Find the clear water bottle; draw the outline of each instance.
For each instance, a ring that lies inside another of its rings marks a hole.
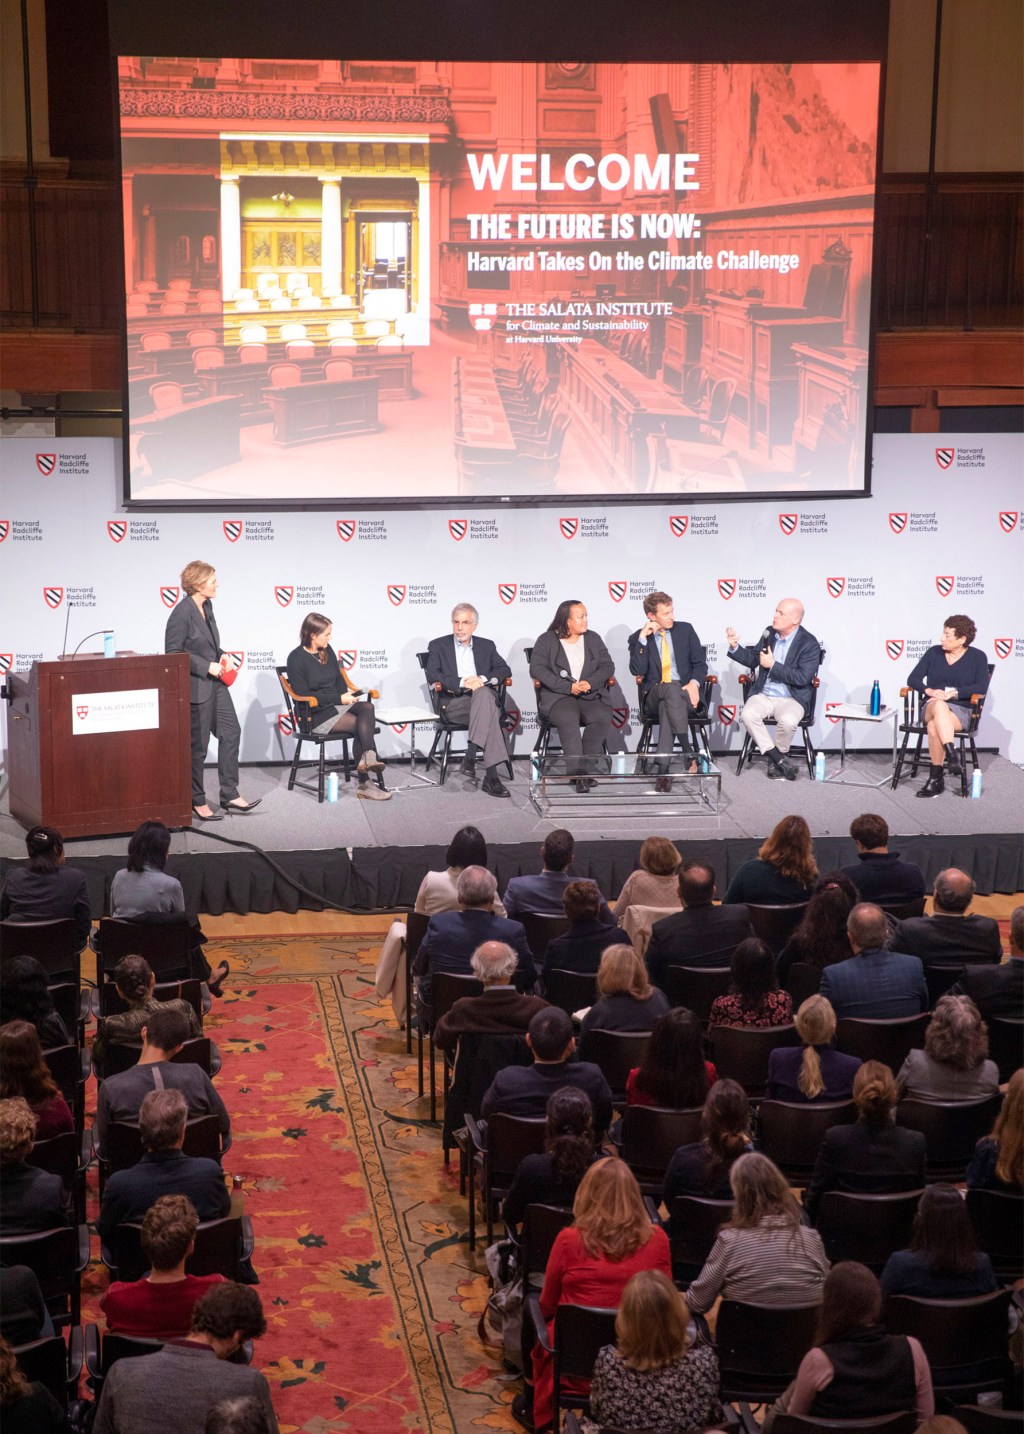
[[[870,696],[869,712],[872,717],[876,717],[880,715],[881,707],[880,688],[878,679],[876,678],[873,683]]]
[[[980,767],[973,770],[971,781],[971,789],[970,794],[972,799],[980,799],[983,791],[983,781],[982,772]]]
[[[103,636],[104,654],[104,658],[112,658],[116,656],[115,641],[115,636],[113,631],[106,631]]]
[[[826,773],[825,762],[825,756],[823,752],[819,750],[816,754],[814,768],[815,780],[824,782]]]
[[[326,800],[330,803],[336,803],[338,800],[339,786],[337,773],[332,771],[327,775],[326,790]]]

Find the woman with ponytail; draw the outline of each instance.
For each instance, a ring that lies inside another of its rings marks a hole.
[[[744,1089],[734,1080],[724,1079],[715,1082],[708,1095],[701,1118],[701,1141],[678,1147],[665,1174],[662,1201],[671,1213],[671,1203],[676,1197],[687,1196],[728,1201],[733,1197],[728,1177],[735,1159],[754,1148],[750,1132],[750,1105]],[[673,1234],[670,1218],[668,1233]]]
[[[770,1053],[766,1097],[770,1099],[796,1103],[845,1101],[851,1098],[853,1080],[861,1063],[857,1058],[837,1052],[832,1045],[836,1029],[836,1016],[831,1004],[823,995],[810,996],[802,1003],[795,1017],[795,1026],[804,1046],[777,1048]]]
[[[852,1125],[834,1126],[826,1132],[818,1151],[812,1179],[804,1196],[808,1215],[814,1222],[823,1193],[830,1190],[869,1194],[897,1193],[925,1187],[926,1145],[924,1134],[895,1125],[894,1114],[898,1098],[898,1088],[889,1067],[877,1061],[866,1061],[857,1072],[852,1088],[859,1119]]]
[[[566,1086],[554,1092],[548,1101],[546,1111],[545,1152],[526,1156],[520,1164],[503,1207],[503,1217],[508,1227],[515,1228],[521,1224],[527,1206],[533,1202],[571,1207],[582,1178],[596,1157],[591,1100],[585,1092],[575,1086]]]
[[[113,973],[117,992],[128,1009],[100,1020],[92,1048],[93,1064],[101,1074],[110,1045],[130,1045],[140,1043],[142,1027],[146,1025],[149,1014],[156,1009],[172,1009],[180,1012],[188,1022],[189,1040],[203,1035],[201,1023],[190,1003],[180,999],[162,1002],[155,997],[155,974],[142,956],[128,955],[118,962]]]

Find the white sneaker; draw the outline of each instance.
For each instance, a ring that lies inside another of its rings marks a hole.
[[[367,782],[359,785],[357,789],[357,798],[365,800],[382,801],[391,800],[392,792],[382,789],[374,783]]]

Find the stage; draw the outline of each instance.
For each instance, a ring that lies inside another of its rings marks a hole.
[[[599,815],[601,792],[576,796],[571,819],[544,820],[530,800],[529,759],[517,758],[510,800],[493,799],[453,768],[443,789],[414,779],[407,763],[390,764],[385,779],[395,793],[391,802],[363,802],[342,782],[338,803],[318,805],[314,792],[287,789],[287,766],[245,766],[241,784],[244,796],[263,799],[254,814],[174,833],[168,869],[182,881],[189,908],[201,913],[293,911],[326,903],[364,912],[412,905],[423,871],[442,867],[445,847],[457,828],[470,822],[484,833],[501,890],[512,875],[537,870],[539,845],[548,829],[567,824],[577,838],[576,872],[595,878],[612,898],[635,866],[639,843],[649,834],[667,834],[686,855],[707,855],[717,868],[719,892],[782,816],[797,812],[809,821],[820,871],[855,860],[848,823],[862,811],[877,811],[889,823],[892,849],[921,866],[929,880],[942,868],[953,864],[971,873],[981,894],[1024,890],[1024,844],[1021,837],[1024,773],[1008,759],[983,753],[984,796],[968,801],[948,790],[941,798],[921,802],[915,794],[925,778],[903,779],[897,791],[811,782],[802,764],[797,782],[768,782],[759,762],[735,777],[735,757],[725,758],[717,812],[650,794],[632,807],[638,815]],[[112,875],[123,865],[127,838],[105,837],[68,842],[67,859],[88,874],[94,918],[105,914]],[[6,786],[0,800],[0,872],[24,858],[23,831],[8,813]],[[882,776],[885,758],[857,753],[851,775]],[[216,772],[207,775],[207,791],[216,791]]]

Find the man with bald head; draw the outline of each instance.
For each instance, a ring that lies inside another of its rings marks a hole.
[[[837,1018],[885,1020],[914,1016],[928,1009],[928,989],[921,961],[912,955],[886,950],[887,926],[885,913],[874,903],[859,903],[849,912],[846,931],[854,957],[823,968],[819,992],[831,1003]]]
[[[788,756],[793,737],[811,701],[813,680],[820,664],[820,645],[815,637],[802,626],[804,606],[797,598],[785,598],[779,601],[771,621],[756,645],[740,646],[738,632],[730,626],[726,630],[730,658],[757,672],[741,712],[741,721],[767,763],[767,777],[774,779],[796,780],[797,773]],[[766,726],[767,719],[775,721],[774,741]]]
[[[999,963],[1003,957],[998,923],[992,918],[970,913],[969,909],[975,894],[975,883],[964,871],[949,867],[940,872],[933,883],[933,915],[906,919],[897,923],[890,942],[892,949],[918,956],[926,966],[930,963],[954,963],[959,960],[966,964]]]

